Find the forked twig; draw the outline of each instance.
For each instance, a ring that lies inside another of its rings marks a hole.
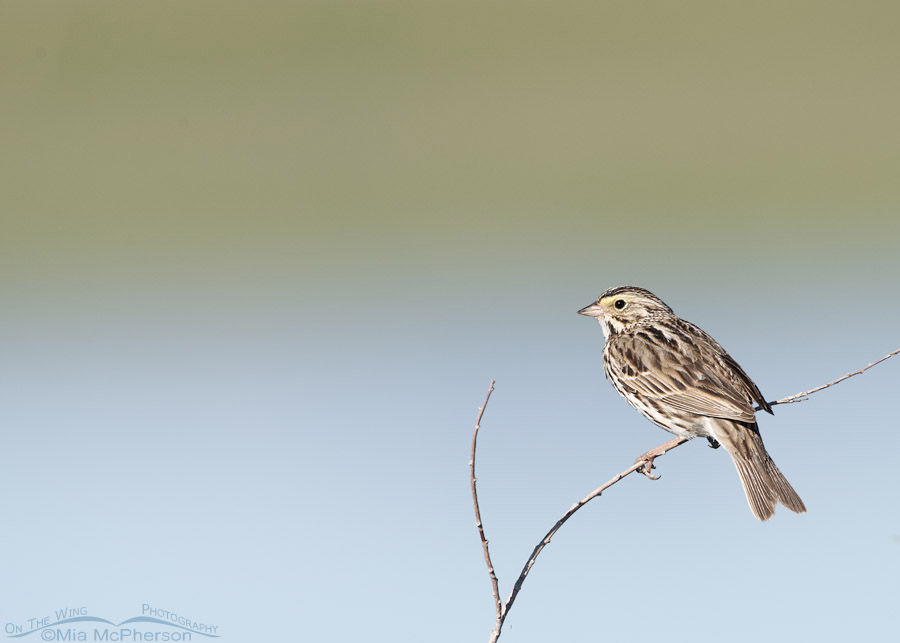
[[[536,546],[517,579],[510,594],[505,603],[500,602],[499,583],[491,561],[488,544],[481,519],[476,487],[475,460],[477,437],[483,415],[496,382],[492,379],[483,405],[478,410],[473,436],[470,463],[470,478],[476,521],[491,582],[495,608],[496,620],[489,641],[495,643],[499,639],[504,622],[526,578],[541,552],[550,542],[552,538],[562,526],[577,511],[604,491],[632,473],[639,472],[652,479],[658,479],[651,472],[654,460],[689,440],[682,438],[673,439],[639,457],[635,463],[593,491],[584,498],[576,503],[563,515]],[[861,374],[876,365],[900,353],[900,348],[856,371],[852,372],[821,386],[771,402],[770,406],[804,401],[810,395],[835,385],[853,376]]]

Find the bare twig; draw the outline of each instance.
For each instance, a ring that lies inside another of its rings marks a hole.
[[[477,526],[482,545],[484,556],[491,582],[497,620],[495,625],[496,637],[492,636],[492,640],[496,641],[502,624],[501,611],[501,602],[498,581],[492,563],[489,550],[489,543],[486,538],[481,518],[477,492],[477,479],[475,473],[475,463],[477,440],[480,423],[494,387],[495,380],[492,379],[483,404],[479,409],[474,427],[469,465],[470,469],[470,481]]]
[[[673,439],[649,451],[637,459],[635,463],[593,491],[570,508],[547,533],[534,549],[522,570],[505,604],[500,602],[498,581],[491,562],[488,547],[481,520],[476,490],[476,482],[474,466],[477,436],[483,414],[493,389],[494,381],[492,379],[484,404],[479,410],[474,430],[470,463],[471,475],[471,484],[477,524],[491,581],[496,613],[496,622],[489,639],[490,643],[495,643],[499,638],[503,624],[525,580],[540,553],[550,542],[552,538],[562,526],[577,511],[604,491],[632,473],[639,472],[654,480],[659,478],[651,473],[654,460],[689,440],[682,438]],[[900,353],[898,349],[857,371],[849,373],[833,381],[806,391],[771,402],[770,406],[798,402],[807,399],[809,395],[833,386],[853,376],[861,374],[876,365]]]
[[[541,551],[548,545],[555,534],[570,517],[583,506],[593,499],[599,496],[607,489],[629,475],[643,468],[648,463],[640,460],[593,491],[584,498],[573,505],[557,522],[547,533],[534,549],[531,556],[526,563],[519,576],[507,600],[502,609],[499,622],[492,634],[490,641],[493,643],[498,639],[502,625],[518,594],[527,576]]]
[[[862,368],[856,371],[846,374],[839,378],[828,383],[803,392],[786,397],[773,402],[769,402],[769,406],[799,402],[804,401],[812,394],[833,386],[849,378],[863,373],[874,366],[900,353],[900,349],[897,349]]]

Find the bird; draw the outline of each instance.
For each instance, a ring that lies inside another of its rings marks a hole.
[[[752,513],[762,522],[771,518],[778,502],[797,514],[807,511],[804,503],[773,461],[763,442],[756,419],[754,404],[773,415],[772,408],[753,381],[715,339],[694,324],[678,317],[670,307],[648,290],[633,285],[609,288],[593,303],[581,309],[577,313],[598,319],[605,337],[602,359],[605,376],[626,401],[653,423],[678,437],[668,447],[696,437],[706,438],[712,448],[723,447],[731,457],[739,475]],[[637,459],[645,461],[644,472],[649,475],[654,459],[666,451],[665,444]]]

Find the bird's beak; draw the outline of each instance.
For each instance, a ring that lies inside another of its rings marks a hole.
[[[604,310],[596,303],[594,303],[578,311],[578,314],[598,318],[604,316]]]

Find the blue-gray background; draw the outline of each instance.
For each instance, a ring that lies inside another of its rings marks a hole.
[[[720,340],[772,400],[827,381],[897,348],[900,202],[900,9],[891,3],[418,2],[33,2],[21,0],[0,7],[3,118],[0,124],[2,352],[0,392],[0,626],[76,605],[115,622],[137,614],[143,602],[219,626],[224,641],[485,641],[493,621],[489,586],[473,522],[467,465],[472,423],[492,377],[498,385],[483,425],[479,456],[482,508],[504,597],[534,544],[568,506],[668,436],[635,414],[602,378],[600,328],[574,313],[612,284],[643,284]],[[695,442],[660,460],[661,481],[630,477],[577,515],[544,552],[513,609],[502,640],[849,640],[895,637],[900,581],[896,399],[900,362],[893,361],[760,421],[770,451],[810,508],[803,517],[782,510],[766,525],[753,520],[727,455]]]

